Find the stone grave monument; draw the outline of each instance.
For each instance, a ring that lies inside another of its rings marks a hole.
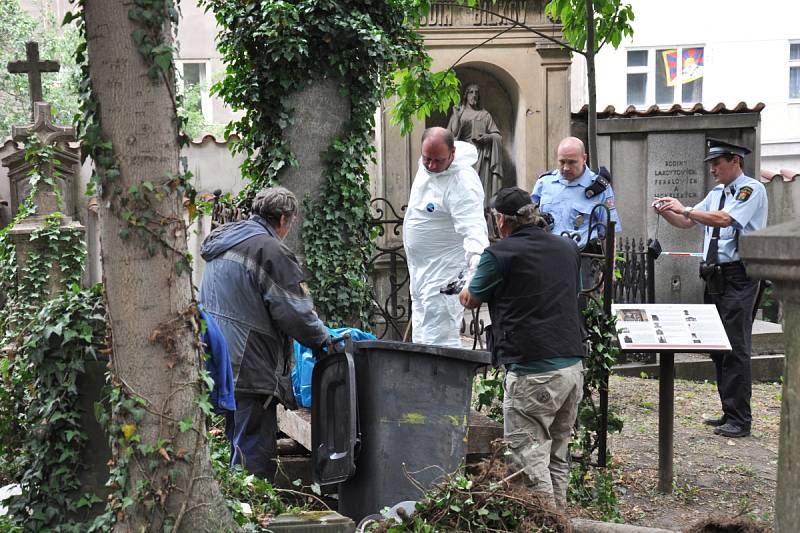
[[[677,229],[660,219],[651,207],[653,196],[674,196],[686,205],[693,206],[701,201],[715,185],[704,160],[707,138],[716,138],[750,148],[753,153],[745,157],[743,170],[746,175],[757,178],[756,166],[760,158],[760,107],[751,109],[740,106],[733,110],[709,111],[699,109],[693,114],[671,110],[615,113],[612,109],[600,114],[598,122],[598,162],[611,170],[618,212],[623,229],[620,238],[658,238],[664,251],[702,253],[702,228],[698,226],[690,230]],[[701,257],[661,255],[655,264],[656,303],[702,303],[703,284],[697,273]],[[579,136],[581,126],[579,122],[575,127]]]
[[[32,233],[43,226],[45,219],[55,213],[59,214],[61,226],[85,233],[85,228],[71,217],[75,203],[73,183],[78,179],[80,153],[70,147],[68,143],[76,141],[73,127],[53,125],[50,105],[41,101],[42,96],[40,72],[58,71],[58,63],[51,61],[38,62],[38,44],[27,43],[28,61],[8,64],[11,73],[28,73],[33,109],[33,123],[12,127],[12,140],[22,146],[34,136],[40,145],[53,149],[54,160],[39,169],[49,180],[39,180],[31,202],[35,210],[7,232],[16,248],[18,271],[22,274],[27,257],[41,245],[31,239]],[[85,372],[78,378],[79,400],[82,413],[81,421],[89,439],[81,454],[82,467],[79,477],[84,491],[102,495],[108,492],[105,483],[109,477],[106,462],[110,455],[105,433],[94,417],[94,403],[101,400],[100,393],[105,381],[105,361],[86,361]],[[2,165],[7,167],[11,186],[12,210],[14,216],[33,188],[28,180],[33,169],[30,162],[26,161],[24,148],[15,147],[10,154],[2,159]],[[51,295],[64,288],[60,270],[56,264],[50,276],[49,291]]]
[[[451,127],[461,139],[471,140],[472,119],[466,129],[463,123],[465,114],[477,119],[479,133],[489,134],[491,142],[485,150],[491,155],[479,171],[484,181],[488,199],[498,187],[515,185],[530,191],[538,176],[555,165],[556,148],[560,140],[570,134],[570,54],[546,37],[561,38],[561,27],[544,16],[544,3],[536,0],[479,0],[473,8],[444,1],[431,2],[429,15],[421,20],[420,29],[435,72],[453,67],[464,92],[473,85],[478,87],[479,101],[470,105],[468,93],[458,107],[445,113],[434,113],[426,121],[416,120],[409,135],[401,135],[399,126],[392,123],[390,113],[392,102],[386,102],[379,111],[375,129],[376,165],[370,171],[371,194],[376,201],[373,211],[377,218],[394,220],[402,217],[420,157],[421,137],[425,128],[434,126]],[[374,283],[377,302],[394,302],[391,306],[401,322],[407,319],[408,286],[397,287],[408,279],[403,265],[397,268],[396,254],[386,253],[374,261]],[[386,230],[378,240],[378,246],[385,250],[402,250],[402,232],[393,222],[384,224]]]

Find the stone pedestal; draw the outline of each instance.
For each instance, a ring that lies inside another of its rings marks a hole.
[[[38,210],[37,215],[59,211],[68,216],[73,216],[76,211],[76,202],[74,188],[70,185],[77,176],[80,158],[79,152],[66,146],[54,148],[55,163],[45,165],[44,173],[52,177],[58,188],[57,192],[49,183],[40,182],[37,188],[37,194],[33,201]],[[16,216],[20,206],[31,191],[30,176],[32,165],[25,158],[25,150],[18,150],[2,160],[2,165],[8,168],[8,175],[10,191],[10,205],[12,217]]]
[[[797,531],[800,526],[800,508],[797,504],[797,495],[800,490],[800,448],[796,445],[800,440],[800,224],[796,219],[740,238],[739,253],[747,264],[748,272],[751,276],[771,280],[775,285],[775,294],[784,304],[784,328],[786,345],[784,379],[782,397],[777,486],[775,500],[775,533],[787,533]]]
[[[30,254],[44,250],[45,243],[31,239],[33,232],[43,227],[44,217],[40,216],[26,218],[9,230],[8,235],[16,249],[17,273],[18,278],[24,275],[24,267]],[[64,288],[63,282],[64,278],[59,265],[54,263],[48,278],[48,294],[52,296]],[[62,220],[62,227],[70,228],[85,233],[85,227],[65,216]]]

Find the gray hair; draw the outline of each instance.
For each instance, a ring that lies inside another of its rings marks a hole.
[[[515,215],[507,215],[503,214],[506,223],[512,231],[524,225],[537,224],[540,218],[538,207],[534,204],[528,204],[523,206],[517,211]]]
[[[255,197],[252,204],[251,213],[259,216],[263,218],[271,224],[276,225],[280,222],[281,216],[285,216],[286,220],[292,219],[298,212],[298,201],[296,197],[292,192],[285,188],[280,186],[276,186],[260,191]]]

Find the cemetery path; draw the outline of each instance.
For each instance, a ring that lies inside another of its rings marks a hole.
[[[624,419],[623,433],[610,436],[610,451],[619,466],[615,473],[621,513],[626,523],[670,529],[681,529],[710,516],[726,516],[747,515],[770,529],[774,516],[774,492],[776,484],[781,391],[780,383],[754,383],[752,404],[754,423],[751,437],[735,439],[724,438],[713,434],[713,429],[701,423],[703,415],[719,416],[719,402],[715,384],[675,380],[674,490],[670,496],[657,492],[658,468],[658,380],[652,379],[628,378],[613,376],[610,383],[609,403],[618,407]],[[578,509],[570,509],[575,514],[586,514]]]

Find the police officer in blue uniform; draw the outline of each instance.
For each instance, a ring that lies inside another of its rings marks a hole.
[[[560,142],[557,152],[558,168],[539,177],[531,195],[532,202],[539,206],[540,213],[546,218],[552,217],[551,232],[558,235],[568,235],[577,241],[580,250],[599,251],[586,249],[589,238],[590,224],[601,222],[606,225],[605,209],[598,209],[592,220],[592,210],[602,203],[609,209],[610,220],[615,222],[615,230],[620,231],[621,227],[617,213],[614,191],[607,179],[598,175],[586,166],[587,155],[582,141],[574,137],[567,137]],[[602,234],[602,227],[591,231],[592,240]]]
[[[654,198],[653,207],[672,225],[681,228],[689,228],[697,224],[705,225],[704,240],[704,261],[701,265],[701,275],[705,282],[705,301],[716,305],[732,348],[730,352],[712,353],[716,369],[718,391],[721,399],[723,415],[719,418],[705,419],[703,423],[715,427],[716,434],[728,437],[743,437],[750,434],[752,420],[750,404],[751,394],[751,351],[753,310],[758,292],[758,281],[750,279],[738,254],[738,236],[764,228],[767,223],[768,199],[762,183],[742,173],[743,157],[751,152],[748,148],[709,138],[706,161],[710,162],[710,172],[717,184],[700,203],[694,206],[684,206],[676,199],[669,197]]]

